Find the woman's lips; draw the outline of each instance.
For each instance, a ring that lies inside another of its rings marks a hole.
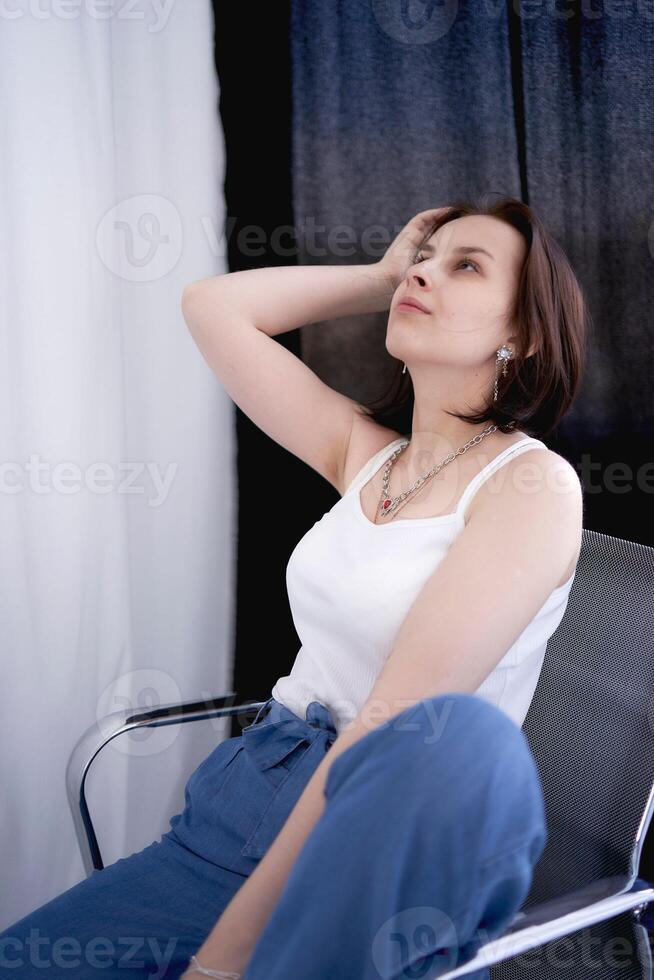
[[[395,307],[396,311],[409,312],[416,313],[424,315],[428,315],[425,311],[420,309],[414,305],[409,303],[401,302]]]

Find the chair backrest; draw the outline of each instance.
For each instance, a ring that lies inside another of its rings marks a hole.
[[[536,760],[544,793],[549,839],[534,872],[531,889],[523,908],[553,898],[603,877],[624,874],[636,877],[643,839],[651,818],[654,781],[654,548],[584,529],[580,557],[564,617],[549,640],[539,681],[522,728]]]

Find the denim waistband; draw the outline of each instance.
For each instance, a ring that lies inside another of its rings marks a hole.
[[[337,730],[330,710],[318,701],[313,701],[307,706],[306,719],[302,719],[283,704],[271,696],[259,709],[253,722],[243,729],[242,735],[248,752],[262,769],[275,764],[302,742],[310,744],[322,737],[329,746],[337,736]]]
[[[336,734],[337,730],[332,714],[328,707],[316,700],[309,703],[306,710],[306,720],[302,718],[293,712],[286,706],[272,696],[261,705],[254,720],[249,727],[253,727],[265,719],[269,722],[291,728],[295,722],[298,732],[301,726],[315,727],[328,730]]]

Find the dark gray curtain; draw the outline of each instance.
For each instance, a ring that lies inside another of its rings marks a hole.
[[[586,491],[587,526],[654,545],[652,523],[644,520],[654,498],[653,430],[654,406],[650,385],[654,366],[654,216],[653,199],[654,114],[652,98],[654,3],[602,0],[581,3],[425,2],[406,0],[291,0],[293,206],[303,264],[372,262],[384,252],[379,238],[366,240],[376,225],[394,235],[417,211],[488,191],[512,194],[534,207],[568,255],[587,295],[594,324],[583,388],[574,406],[547,442],[577,466]],[[381,394],[394,363],[384,348],[387,314],[310,325],[302,329],[302,357],[328,384],[362,401]],[[336,233],[340,224],[354,231],[349,251],[347,232]]]

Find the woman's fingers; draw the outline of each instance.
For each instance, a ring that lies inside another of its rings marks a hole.
[[[399,233],[389,247],[381,263],[396,284],[402,279],[415,260],[415,253],[432,232],[437,220],[442,214],[451,209],[448,207],[426,209],[418,213],[409,221]]]
[[[401,233],[401,238],[404,244],[409,247],[413,246],[417,248],[431,233],[439,217],[445,212],[449,210],[446,206],[441,208],[431,209],[426,210],[415,215],[407,224]]]
[[[409,226],[413,226],[422,233],[426,234],[432,229],[439,217],[450,209],[449,207],[440,207],[442,208],[429,209],[419,213],[409,222]]]

